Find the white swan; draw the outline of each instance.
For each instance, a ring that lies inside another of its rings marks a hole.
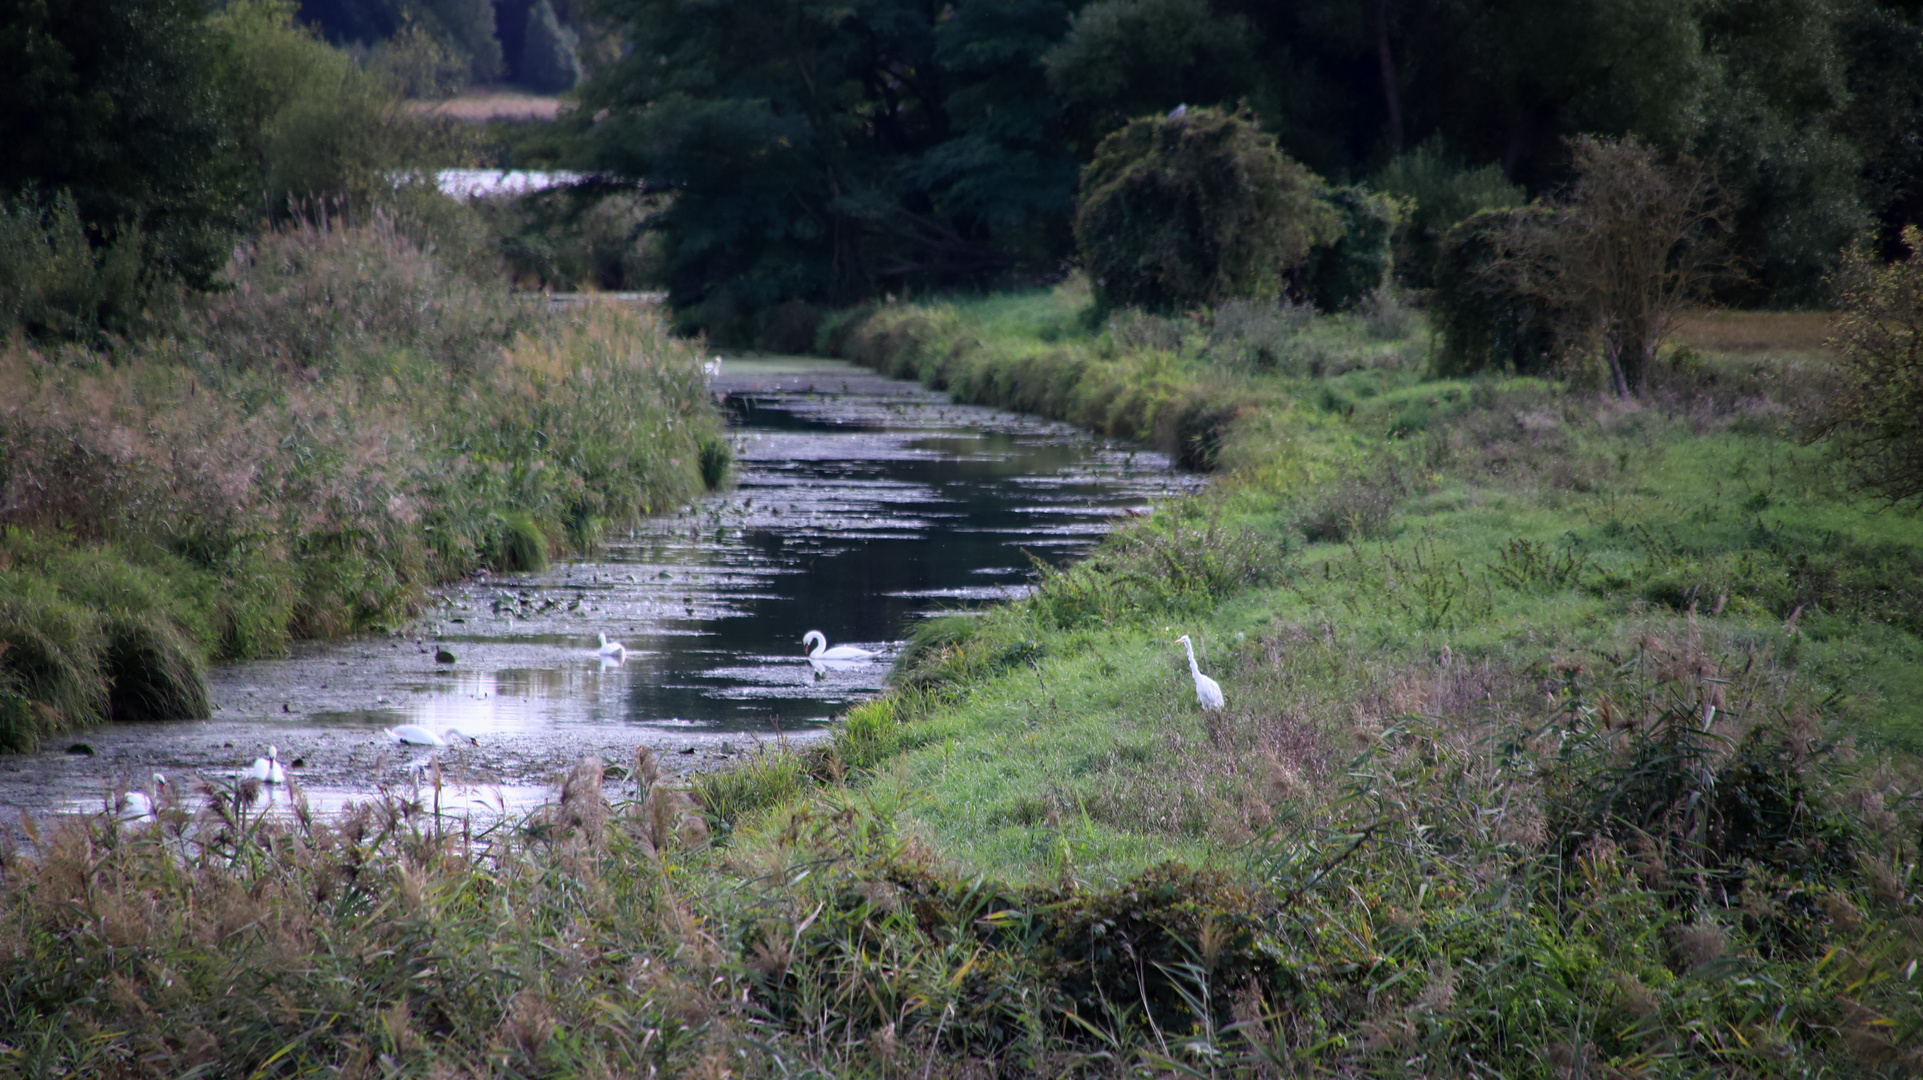
[[[837,646],[831,649],[827,647],[827,640],[824,634],[818,630],[809,630],[802,640],[805,649],[809,648],[812,642],[812,651],[805,653],[810,660],[844,661],[867,660],[880,654],[876,652],[850,646]]]
[[[1185,647],[1199,702],[1203,710],[1221,709],[1226,705],[1222,690],[1216,681],[1200,672],[1190,638],[1186,633],[1178,639]]]
[[[478,745],[478,739],[452,727],[439,734],[424,726],[410,724],[384,730],[386,735],[400,745],[435,746],[445,746],[457,740],[463,740],[472,745]]]
[[[624,659],[627,650],[622,642],[609,640],[605,633],[598,634],[599,644],[598,654],[603,657],[617,660]]]
[[[152,782],[154,790],[152,795],[137,789],[131,789],[125,793],[119,803],[118,820],[132,822],[154,818],[162,791],[168,782],[163,774],[157,772],[152,775]]]
[[[257,758],[251,769],[250,774],[253,778],[263,783],[273,785],[285,783],[285,773],[279,760],[277,746],[270,745],[267,757]]]

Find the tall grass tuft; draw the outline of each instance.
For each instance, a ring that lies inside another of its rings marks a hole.
[[[497,569],[510,572],[522,571],[537,572],[547,569],[549,565],[547,537],[531,519],[522,515],[513,515],[503,522],[493,561]]]
[[[700,475],[707,490],[717,490],[723,485],[734,462],[734,452],[732,447],[724,438],[712,437],[701,441],[698,448]]]
[[[159,721],[207,718],[212,713],[204,678],[202,652],[191,639],[164,621],[164,617],[125,615],[107,620],[103,628],[107,638],[102,667],[109,686],[107,708],[109,718],[116,721]]]

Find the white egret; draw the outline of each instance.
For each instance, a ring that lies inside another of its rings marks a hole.
[[[386,735],[400,745],[432,746],[437,747],[449,745],[456,741],[465,741],[471,745],[478,745],[478,739],[462,732],[456,728],[450,727],[438,734],[429,728],[419,725],[410,724],[384,730]]]
[[[810,660],[845,661],[868,660],[880,654],[876,652],[851,646],[838,646],[828,649],[826,636],[818,630],[809,630],[802,640],[805,649],[809,648],[812,642],[812,650],[806,654]]]
[[[618,660],[624,658],[627,650],[622,642],[609,640],[605,633],[598,634],[599,644],[598,654],[603,657]]]
[[[285,783],[285,773],[279,760],[277,746],[270,745],[267,756],[255,760],[250,772],[251,777],[269,785]]]
[[[1225,701],[1221,688],[1216,681],[1200,672],[1190,637],[1185,634],[1178,639],[1185,647],[1199,702],[1202,709],[1207,710],[1220,709],[1224,707]]]

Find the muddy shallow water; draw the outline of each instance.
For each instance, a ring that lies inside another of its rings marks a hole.
[[[1125,512],[1194,486],[1159,454],[1100,442],[1065,426],[949,401],[942,395],[832,360],[727,361],[713,387],[728,405],[738,457],[738,486],[647,522],[587,557],[538,574],[484,576],[443,589],[420,621],[398,635],[297,647],[288,658],[220,667],[211,673],[212,720],[158,725],[111,725],[53,745],[44,754],[0,757],[0,805],[38,812],[101,809],[110,789],[163,771],[179,788],[205,780],[230,782],[271,744],[311,804],[324,809],[383,789],[413,793],[413,767],[436,758],[445,770],[444,805],[519,808],[544,797],[556,775],[586,754],[625,764],[640,744],[656,748],[674,771],[716,767],[770,739],[807,739],[833,716],[881,688],[896,650],[917,618],[1019,596],[1031,574],[1030,556],[1057,562],[1087,549]],[[458,728],[479,742],[433,753],[395,744],[382,729],[405,723]],[[816,665],[802,656],[801,636],[811,630],[881,654],[872,661]],[[626,643],[620,662],[597,655],[597,632]]]

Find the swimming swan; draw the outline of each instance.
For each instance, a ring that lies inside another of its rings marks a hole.
[[[813,643],[812,650],[806,654],[808,659],[813,660],[843,661],[864,660],[878,656],[877,652],[850,646],[837,646],[831,649],[827,647],[827,641],[824,634],[818,630],[809,630],[802,640],[805,649]]]
[[[252,767],[250,774],[254,779],[270,785],[285,783],[284,769],[278,759],[278,751],[276,746],[270,745],[267,757],[257,758]]]
[[[1200,672],[1190,638],[1186,633],[1178,639],[1185,647],[1199,702],[1203,710],[1214,710],[1224,708],[1225,701],[1221,688],[1216,681]]]
[[[624,658],[627,650],[622,642],[609,640],[604,632],[597,635],[600,642],[598,652],[600,656],[618,660]]]
[[[154,790],[152,795],[137,789],[131,789],[125,793],[119,803],[118,820],[131,822],[154,818],[162,791],[168,782],[163,774],[157,772],[152,775],[152,782]]]
[[[424,726],[410,724],[384,730],[386,735],[401,745],[434,746],[446,746],[457,740],[464,740],[471,745],[478,745],[478,739],[451,727],[439,734]]]

